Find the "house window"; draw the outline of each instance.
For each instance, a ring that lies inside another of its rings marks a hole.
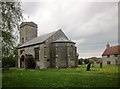
[[[22,38],[22,43],[24,43],[24,38]]]
[[[107,61],[107,64],[111,64],[111,62],[109,61]]]
[[[116,54],[113,56],[117,57],[119,55]]]
[[[39,49],[40,51],[39,47],[35,47],[37,48],[34,48],[35,58],[37,60],[39,60]]]
[[[107,55],[107,58],[111,57],[109,56],[111,55]]]

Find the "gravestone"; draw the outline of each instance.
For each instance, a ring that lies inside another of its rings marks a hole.
[[[102,62],[100,62],[100,68],[102,68]]]
[[[90,71],[90,69],[91,63],[88,63],[86,71]]]

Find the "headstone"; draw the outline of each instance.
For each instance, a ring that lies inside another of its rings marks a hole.
[[[91,63],[88,63],[86,71],[90,71],[90,69]]]
[[[102,68],[102,62],[100,62],[100,68]]]

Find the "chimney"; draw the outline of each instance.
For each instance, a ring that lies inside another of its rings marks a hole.
[[[106,48],[109,48],[110,46],[108,42],[107,41]]]

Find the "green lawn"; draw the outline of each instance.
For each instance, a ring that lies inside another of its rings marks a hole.
[[[4,71],[2,76],[3,80],[2,79],[3,85],[3,87],[118,87],[118,66],[112,65],[104,65],[100,70],[99,65],[95,65],[95,67],[90,69],[92,70],[90,71],[86,71],[86,65],[82,65],[77,68],[62,68],[60,69],[50,68],[42,70],[38,69],[23,69],[11,68],[10,70]]]

